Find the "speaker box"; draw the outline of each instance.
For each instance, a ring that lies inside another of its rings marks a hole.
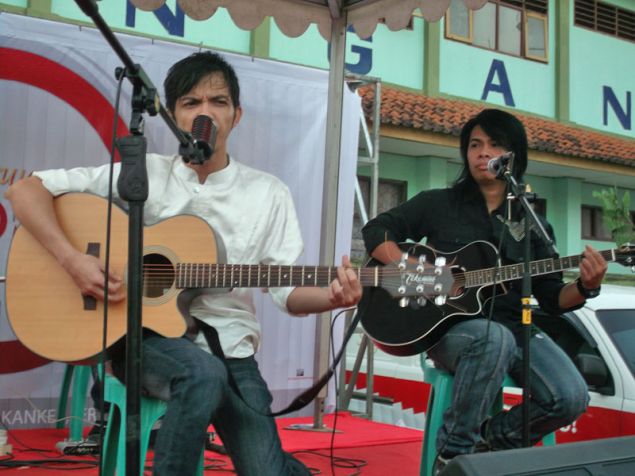
[[[557,476],[635,476],[635,436],[623,437],[564,444],[554,446],[517,449],[495,452],[457,456],[441,471],[439,476],[536,476],[540,475]]]

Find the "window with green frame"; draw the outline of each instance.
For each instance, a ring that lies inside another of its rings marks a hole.
[[[445,37],[449,39],[464,42],[479,47],[515,56],[522,57],[543,62],[548,62],[548,0],[490,0],[480,9],[474,11],[468,8],[462,0],[451,0],[450,6],[445,17]]]

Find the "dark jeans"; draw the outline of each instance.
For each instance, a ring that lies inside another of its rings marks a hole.
[[[213,424],[231,458],[238,475],[244,476],[267,475],[275,476],[292,475],[310,475],[309,471],[302,463],[283,451],[274,419],[260,414],[269,412],[272,397],[259,371],[257,363],[253,357],[227,360],[227,366],[217,357],[201,349],[185,338],[169,339],[154,335],[147,335],[143,340],[142,375],[142,388],[148,395],[169,402],[155,443],[154,476],[181,476],[194,475],[205,440],[209,423]],[[231,389],[228,382],[227,367],[231,370],[233,376],[250,408]]]
[[[437,450],[449,454],[464,454],[472,452],[475,444],[481,439],[481,427],[507,373],[518,383],[522,383],[522,349],[518,347],[511,332],[504,325],[477,318],[456,324],[428,353],[438,367],[455,374],[452,404],[444,415],[444,422],[437,436]],[[538,333],[530,339],[530,442],[535,445],[543,436],[571,423],[585,411],[589,401],[588,387],[568,356],[545,333]],[[487,426],[486,440],[492,449],[518,448],[522,446],[522,406],[518,405],[505,412],[501,412],[491,418]]]

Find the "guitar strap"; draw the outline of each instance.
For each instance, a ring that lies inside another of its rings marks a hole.
[[[356,312],[343,340],[342,347],[329,368],[316,382],[313,386],[303,392],[297,397],[284,409],[274,412],[269,412],[264,414],[266,416],[277,417],[303,408],[311,402],[317,395],[321,389],[330,379],[340,361],[347,344],[351,337],[361,317],[360,313]],[[251,409],[260,414],[264,413],[252,407],[244,398],[226,362],[226,358],[221,346],[217,330],[212,326],[199,319],[194,318],[200,329],[203,333],[210,348],[215,355],[223,362],[227,370],[229,383],[231,388],[242,401]]]

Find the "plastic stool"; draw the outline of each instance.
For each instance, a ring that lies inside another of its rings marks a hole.
[[[420,471],[420,476],[431,476],[436,454],[436,435],[443,422],[443,415],[445,411],[451,404],[454,377],[449,373],[434,366],[433,362],[423,355],[421,364],[424,372],[424,382],[431,384],[426,416]],[[502,387],[500,392],[493,404],[491,414],[499,413],[503,408]],[[555,433],[551,433],[543,438],[542,442],[544,446],[551,446],[556,444]],[[503,383],[503,387],[518,387],[510,377],[506,377]]]
[[[72,397],[70,413],[68,421],[70,441],[81,441],[83,438],[84,416],[85,403],[87,392],[88,383],[91,375],[91,366],[75,365],[67,364],[65,371],[58,404],[56,428],[60,429],[66,427],[66,414],[69,391],[72,382]]]
[[[126,388],[116,377],[106,374],[105,379],[105,401],[111,403],[110,412],[106,428],[102,457],[102,467],[103,475],[108,476],[114,475],[116,470],[117,476],[125,476],[126,466],[125,452],[126,448]],[[149,444],[151,430],[158,419],[164,415],[167,408],[167,403],[158,399],[141,396],[140,419],[140,474],[144,474],[145,459]],[[204,466],[204,448],[201,448],[201,455],[196,475],[203,476]]]

